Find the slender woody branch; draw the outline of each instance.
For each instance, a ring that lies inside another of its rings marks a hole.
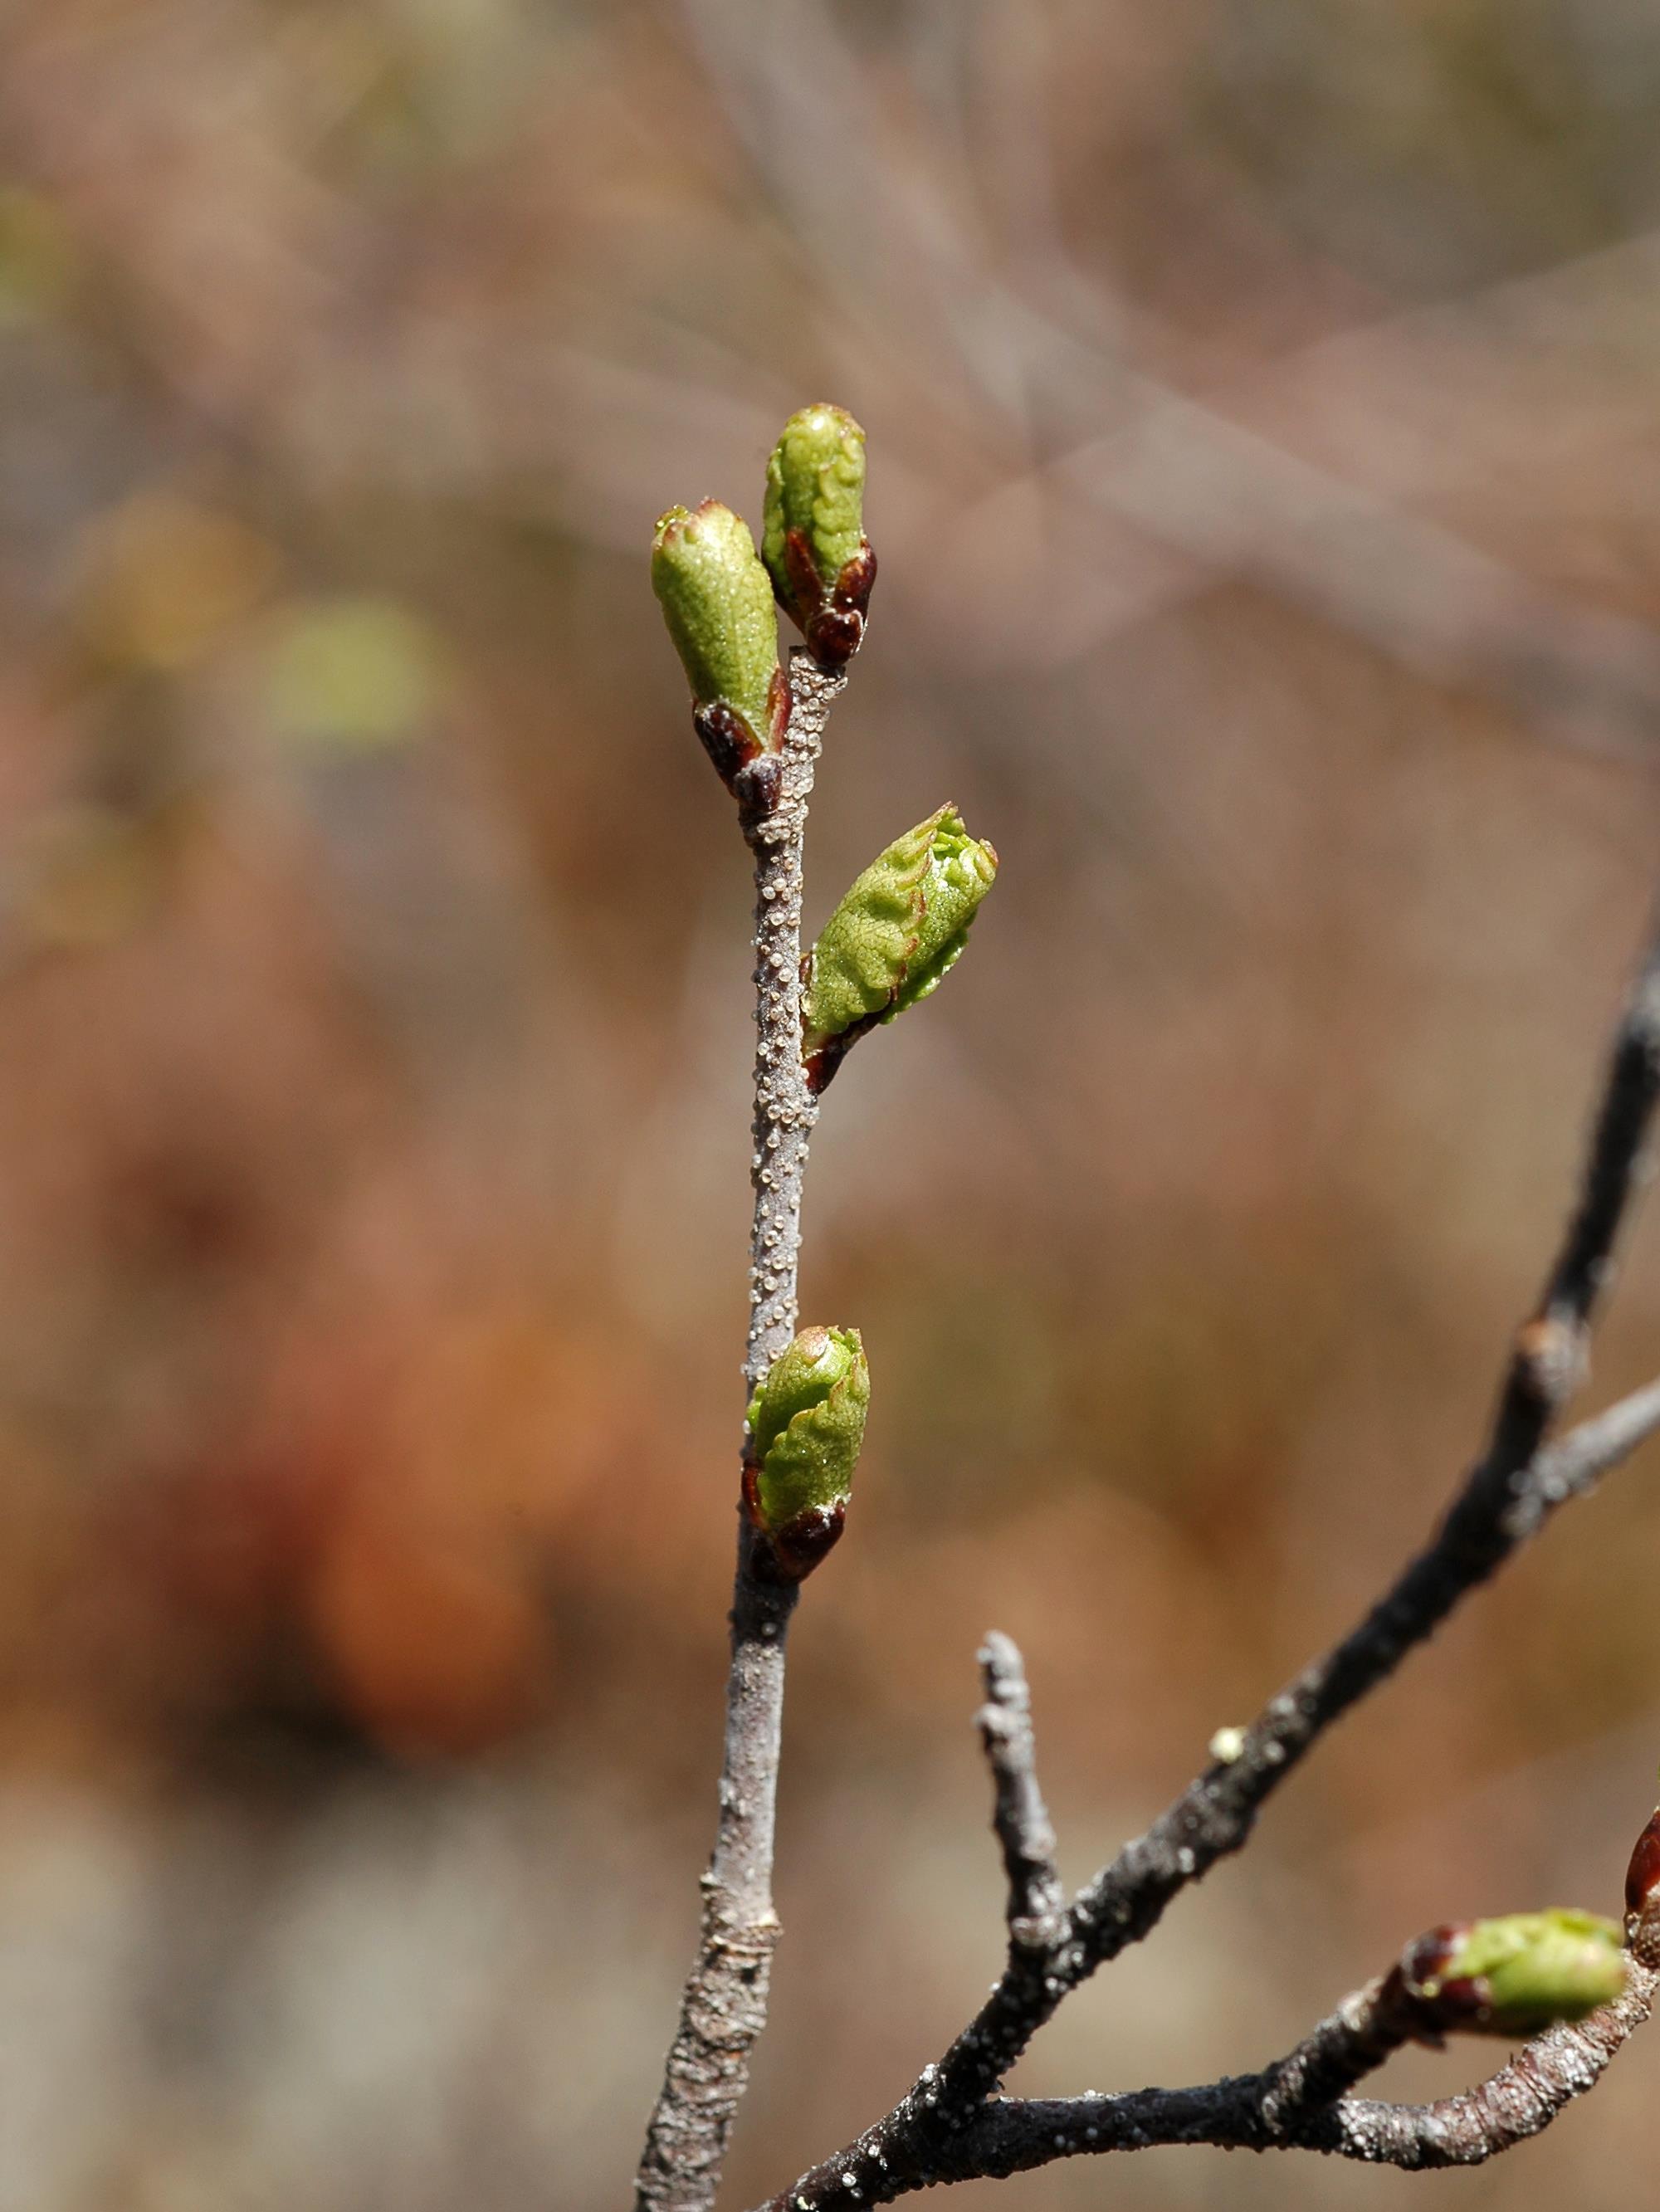
[[[1263,2073],[1192,2090],[1155,2090],[1060,2100],[978,2100],[937,2120],[944,2087],[940,2066],[931,2064],[895,2110],[848,2147],[804,2176],[759,2212],[826,2212],[834,2206],[878,2204],[932,2184],[1012,2172],[1061,2156],[1187,2142],[1266,2148],[1271,2142],[1402,2163],[1447,2163],[1430,2156],[1431,2145],[1469,2139],[1465,2098],[1422,2108],[1421,2155],[1364,2149],[1386,2132],[1398,2148],[1402,2123],[1392,2116],[1420,2109],[1344,2103],[1343,2140],[1326,2140],[1335,2124],[1323,2116],[1310,2130],[1276,2135],[1273,2124],[1276,2091],[1287,2108],[1335,2095],[1382,2062],[1400,2040],[1397,2020],[1382,2021],[1369,2002],[1382,1985],[1373,1984],[1350,1998],[1289,2057]],[[1660,1427],[1660,1383],[1655,1382],[1575,1428],[1536,1458],[1516,1488],[1516,1510],[1530,1534],[1566,1497],[1584,1495]],[[1642,1952],[1633,1961],[1627,1998],[1596,2018],[1623,2020],[1627,2034],[1647,2013],[1629,2010],[1633,1998],[1654,1987],[1643,1980]],[[1505,2104],[1507,2069],[1494,2078],[1500,2105]],[[1255,2116],[1248,2124],[1235,2108],[1240,2099]],[[1012,2146],[1020,2154],[1015,2165],[1000,2164]],[[850,2173],[860,2193],[846,2190]]]
[[[1572,2101],[1591,2089],[1633,2033],[1649,2018],[1660,1986],[1660,1917],[1650,1911],[1637,1929],[1627,1958],[1627,1984],[1620,1997],[1576,2023],[1558,2026],[1523,2045],[1504,2067],[1473,2088],[1422,2106],[1347,2098],[1341,2091],[1378,2066],[1413,2031],[1385,1977],[1349,1998],[1293,2052],[1261,2072],[1180,2090],[1149,2089],[1121,2095],[988,2101],[953,2150],[963,2172],[939,2177],[1003,2176],[1072,2156],[1176,2143],[1255,2149],[1300,2148],[1410,2170],[1481,2163],[1539,2133]]]
[[[1481,2163],[1543,2130],[1569,2103],[1592,2088],[1631,2034],[1650,2017],[1660,1982],[1652,1944],[1642,1957],[1631,1960],[1627,1990],[1619,2000],[1577,2023],[1558,2027],[1524,2046],[1509,2063],[1471,2090],[1420,2107],[1347,2099],[1316,2117],[1297,2138],[1299,2147],[1411,2170]]]
[[[1660,1087],[1660,936],[1655,939],[1629,997],[1608,1066],[1576,1204],[1536,1313],[1516,1334],[1486,1447],[1429,1544],[1359,1624],[1274,1698],[1243,1735],[1233,1758],[1214,1763],[1077,1895],[1051,1945],[1012,1945],[1005,1971],[976,2018],[891,2113],[771,2203],[770,2212],[818,2212],[832,2203],[878,2203],[933,2182],[996,2168],[960,2165],[1007,2070],[1066,1996],[1103,1964],[1150,1932],[1174,1896],[1248,1839],[1262,1805],[1333,1723],[1387,1677],[1571,1495],[1583,1494],[1602,1470],[1628,1452],[1660,1416],[1659,1385],[1547,1447],[1547,1431],[1584,1376],[1592,1311],[1611,1278],[1616,1235],[1645,1172],[1644,1152]]]
[[[1334,2103],[1408,2043],[1422,2036],[1423,2015],[1408,1996],[1398,1966],[1349,1996],[1288,2055],[1262,2075],[1265,2087],[1257,2107],[1267,2136],[1280,2140],[1292,2139],[1310,2115]]]
[[[796,1326],[800,1210],[810,1139],[818,1114],[802,1061],[801,921],[806,823],[818,755],[830,708],[845,686],[846,676],[824,674],[806,653],[796,648],[790,658],[791,710],[783,744],[776,799],[769,811],[744,824],[754,863],[756,908],[756,1051],[751,1178],[755,1198],[751,1251],[750,1317],[744,1376],[752,1389],[791,1340]]]
[[[1517,1481],[1503,1523],[1505,1536],[1518,1543],[1535,1534],[1547,1517],[1567,1499],[1589,1494],[1602,1477],[1660,1426],[1660,1380],[1627,1395],[1537,1454],[1523,1480]]]
[[[702,1935],[636,2179],[635,2212],[707,2212],[715,2197],[734,2114],[747,2085],[750,2053],[765,2023],[772,1954],[780,1931],[770,1891],[787,1629],[798,1589],[759,1579],[753,1571],[751,1530],[740,1513],[723,1761],[715,1845],[702,1884]],[[745,1381],[752,1389],[795,1334],[801,1194],[818,1105],[808,1091],[801,1051],[800,932],[805,829],[818,757],[830,710],[846,678],[824,675],[804,652],[791,654],[792,703],[773,805],[743,822],[755,866],[757,1038],[751,1179],[755,1194]]]
[[[1150,2089],[1115,2096],[989,2101],[949,2154],[956,2171],[941,2171],[939,2180],[1006,2176],[1069,2157],[1183,2144],[1257,2150],[1298,2148],[1411,2170],[1481,2163],[1543,2130],[1569,2103],[1593,2087],[1631,2033],[1650,2016],[1660,1978],[1654,1967],[1633,1959],[1627,1990],[1616,2002],[1571,2026],[1560,2026],[1527,2045],[1491,2078],[1462,2094],[1421,2106],[1345,2098],[1314,2110],[1290,2136],[1270,2127],[1263,2106],[1277,2069],[1182,2090]]]
[[[922,2160],[887,2121],[769,2203],[760,2212],[816,2212],[878,2205],[923,2187],[1008,2176],[1068,2158],[1182,2145],[1257,2150],[1303,2149],[1410,2169],[1483,2162],[1545,2129],[1566,2104],[1590,2089],[1660,1996],[1660,1881],[1631,1921],[1626,1987],[1620,1998],[1577,2023],[1554,2027],[1524,2045],[1505,2067],[1472,2089],[1423,2106],[1351,2099],[1344,2094],[1414,2039],[1436,2039],[1437,2017],[1418,2002],[1402,1973],[1417,1945],[1391,1971],[1347,1997],[1291,2052],[1260,2071],[1189,2087],[1047,2099],[985,2099],[946,2127]],[[930,2065],[905,2105],[937,2112],[941,2069]],[[1611,1433],[1612,1414],[1660,1397],[1654,1385],[1584,1428]],[[1642,1439],[1628,1429],[1621,1443],[1604,1443],[1609,1466]],[[1658,1405],[1642,1435],[1660,1425]]]

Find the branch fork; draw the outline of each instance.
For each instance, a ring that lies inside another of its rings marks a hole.
[[[1006,2175],[1065,2158],[1176,2143],[1318,2152],[1411,2168],[1480,2162],[1535,2133],[1596,2081],[1660,1990],[1660,1813],[1632,1855],[1624,1953],[1613,1924],[1558,1911],[1430,1931],[1269,2067],[1195,2087],[1051,2100],[1008,2098],[1002,2083],[1036,2033],[1083,1981],[1150,1932],[1180,1893],[1246,1842],[1268,1801],[1340,1717],[1377,1687],[1570,1498],[1584,1495],[1660,1425],[1660,1381],[1555,1439],[1551,1432],[1585,1376],[1595,1309],[1612,1279],[1616,1238],[1647,1170],[1645,1151],[1660,1091],[1660,936],[1654,939],[1616,1032],[1572,1214],[1537,1307],[1513,1337],[1485,1445],[1428,1541],[1360,1621],[1271,1698],[1250,1726],[1219,1735],[1213,1760],[1158,1819],[1068,1900],[1041,1785],[1025,1672],[1014,1644],[994,1632],[979,1653],[985,1698],[977,1716],[1006,1889],[1005,1968],[979,2012],[880,2121],[770,2201],[764,2212],[846,2212],[940,2183]],[[856,1331],[797,1331],[801,1194],[820,1091],[849,1042],[930,993],[955,960],[998,863],[947,806],[891,846],[851,886],[806,963],[801,945],[804,830],[825,723],[862,630],[874,562],[862,532],[863,433],[842,410],[820,405],[792,416],[769,463],[763,553],[739,518],[714,501],[665,514],[654,546],[654,583],[692,690],[695,723],[733,796],[755,871],[756,1025],[746,1425],[724,1754],[714,1850],[702,1881],[702,1936],[636,2180],[635,2212],[711,2212],[752,2045],[764,2024],[777,1922],[770,1889],[786,1646],[800,1581],[839,1532],[869,1383]],[[1548,2020],[1502,2069],[1462,2095],[1415,2107],[1352,2094],[1402,2043],[1471,2030],[1517,2035]],[[775,598],[809,641],[779,668]]]
[[[1660,1089],[1660,935],[1655,937],[1617,1030],[1587,1152],[1579,1195],[1536,1311],[1513,1340],[1487,1444],[1429,1542],[1358,1626],[1287,1685],[1143,1834],[1066,1903],[1053,1868],[1054,1840],[1038,1784],[1026,1686],[1018,1652],[1006,1638],[990,1636],[981,1655],[988,1698],[978,1720],[994,1786],[994,1820],[1008,1881],[1009,1956],[1002,1975],[975,2018],[882,2120],[772,2199],[763,2212],[822,2212],[851,2203],[876,2205],[933,2184],[1001,2175],[1066,2157],[1178,2142],[1306,2148],[1406,2166],[1472,2162],[1523,2140],[1592,2083],[1653,2003],[1660,1948],[1654,1907],[1636,1913],[1625,1995],[1587,2020],[1551,2029],[1477,2090],[1426,2108],[1366,2104],[1343,2094],[1427,2022],[1394,1974],[1365,1985],[1292,2054],[1262,2073],[1191,2089],[1055,2100],[1008,2100],[1001,2080],[1068,1993],[1156,1924],[1171,1902],[1220,1858],[1243,1847],[1268,1800],[1338,1717],[1378,1685],[1569,1498],[1583,1495],[1660,1425],[1660,1382],[1652,1383],[1552,1443],[1548,1433],[1584,1374],[1593,1311],[1612,1278],[1614,1241],[1647,1173],[1645,1149]],[[1660,1824],[1639,1845],[1660,1871]]]

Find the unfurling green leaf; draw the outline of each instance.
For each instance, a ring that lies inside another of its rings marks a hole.
[[[768,463],[763,538],[763,554],[782,599],[792,586],[785,564],[785,539],[793,532],[803,540],[822,586],[828,589],[863,544],[862,499],[866,471],[864,430],[843,409],[820,403],[800,410],[788,420]]]
[[[342,595],[283,609],[274,630],[265,691],[267,710],[275,729],[298,748],[318,754],[346,756],[388,749],[418,735],[442,699],[446,672],[435,639],[414,614],[394,599]]]
[[[743,519],[721,503],[708,499],[694,510],[673,507],[659,520],[652,555],[652,582],[692,691],[696,727],[723,779],[730,786],[739,769],[780,745],[788,708],[787,684],[779,664],[776,617],[769,580]]]
[[[849,413],[824,402],[800,410],[788,420],[768,464],[762,550],[779,602],[796,623],[815,657],[827,669],[842,667],[860,643],[877,564],[863,529],[862,501],[866,472],[865,434]]]
[[[1619,1996],[1626,1985],[1627,1963],[1618,1929],[1612,1921],[1574,1909],[1554,1909],[1499,1917],[1437,1930],[1414,1947],[1407,1961],[1408,1989],[1427,2009],[1437,2031],[1481,2032],[1523,2040],[1559,2022],[1576,2021]]]
[[[804,998],[804,1057],[812,1088],[821,1091],[848,1047],[870,1027],[888,1020],[931,994],[962,953],[976,911],[994,878],[998,859],[991,844],[970,838],[958,810],[949,803],[896,842],[856,878],[831,915],[811,956]]]
[[[841,1535],[869,1403],[869,1372],[858,1330],[811,1327],[800,1332],[774,1363],[752,1396],[748,1413],[749,1440],[745,1454],[745,1496],[751,1522],[766,1542],[770,1559],[786,1580],[799,1580],[815,1567]]]

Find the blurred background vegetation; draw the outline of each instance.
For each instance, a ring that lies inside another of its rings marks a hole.
[[[717,1758],[747,1230],[747,871],[646,585],[656,513],[712,493],[757,515],[764,453],[790,408],[827,396],[866,422],[882,584],[814,811],[812,921],[891,836],[951,796],[1005,864],[970,957],[936,1004],[859,1053],[830,1098],[808,1199],[807,1313],[864,1327],[878,1390],[853,1527],[799,1623],[780,1844],[787,1947],[732,2184],[747,2203],[874,2116],[967,2014],[998,1960],[999,1884],[970,1728],[977,1638],[996,1624],[1026,1647],[1070,1875],[1091,1871],[1416,1542],[1468,1455],[1560,1218],[1600,1048],[1644,928],[1660,850],[1660,16],[1639,0],[13,0],[0,28],[0,2203],[18,2212],[595,2209],[622,2200],[689,1954]],[[1660,1756],[1654,1450],[1351,1721],[1228,1864],[1043,2038],[1023,2084],[1102,2088],[1256,2065],[1436,1919],[1559,1901],[1610,1910]],[[1646,2041],[1543,2142],[1488,2172],[1433,2180],[1177,2152],[963,2193],[968,2207],[1379,2206],[1424,2196],[1623,2207],[1656,2149]],[[1660,1223],[1648,1222],[1602,1345],[1598,1395],[1645,1379],[1660,1336]],[[1405,2094],[1470,2079],[1479,2052],[1395,2068]]]

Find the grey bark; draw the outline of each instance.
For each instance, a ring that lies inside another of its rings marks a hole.
[[[770,1890],[787,1632],[797,1589],[757,1579],[749,1527],[740,1510],[723,1759],[714,1847],[702,1883],[701,1937],[636,2178],[635,2212],[707,2212],[715,2200],[733,2118],[747,2084],[750,2053],[766,2021],[772,1955],[781,1930]],[[825,721],[846,678],[824,676],[804,653],[791,656],[792,702],[775,803],[764,816],[744,822],[755,876],[756,1025],[749,1322],[744,1375],[751,1389],[796,1332],[801,1194],[818,1106],[808,1091],[801,1059],[800,933],[805,827]]]

